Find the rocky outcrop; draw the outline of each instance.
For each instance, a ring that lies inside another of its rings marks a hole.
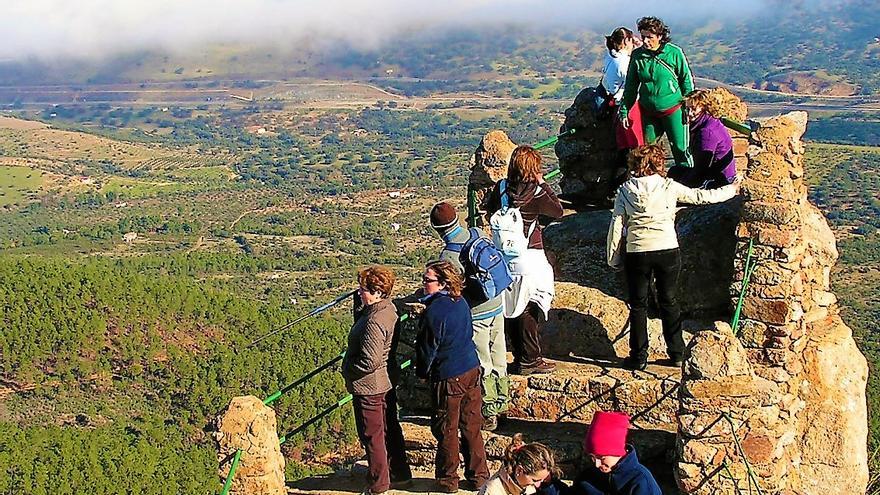
[[[563,195],[578,204],[606,204],[612,196],[618,185],[622,183],[626,172],[626,168],[622,155],[617,151],[614,133],[610,120],[598,121],[590,110],[588,89],[585,89],[578,94],[573,103],[565,112],[565,119],[560,132],[575,129],[575,135],[558,140],[555,146],[555,151],[563,177],[560,183]]]
[[[284,470],[285,466],[284,458],[281,453],[274,410],[264,405],[261,400],[253,395],[233,398],[229,406],[216,420],[213,436],[218,446],[218,457],[220,464],[219,474],[222,480],[227,479],[236,451],[242,450],[239,464],[234,476],[230,493],[252,495],[286,495]]]
[[[468,181],[468,193],[474,195],[478,212],[477,225],[488,225],[488,218],[485,211],[480,208],[486,195],[490,192],[495,183],[501,179],[507,177],[508,164],[512,153],[516,147],[516,143],[512,142],[505,132],[500,130],[493,130],[486,134],[481,141],[470,161],[470,173]]]
[[[801,137],[807,123],[806,114],[794,113],[763,121],[749,141],[735,140],[740,170],[747,171],[741,197],[724,204],[686,207],[678,212],[676,224],[684,260],[678,295],[686,316],[710,318],[714,324],[689,324],[686,359],[681,371],[652,361],[665,355],[657,321],[650,322],[651,361],[646,371],[621,370],[619,361],[627,352],[628,315],[623,275],[610,271],[605,262],[605,240],[610,217],[608,210],[571,214],[545,229],[545,247],[556,274],[556,296],[541,338],[546,356],[559,366],[552,375],[514,376],[511,380],[511,409],[497,432],[484,435],[494,464],[514,433],[525,432],[528,440],[547,441],[571,476],[585,459],[579,447],[586,424],[595,410],[624,410],[634,417],[630,439],[663,488],[663,493],[720,494],[746,493],[757,484],[763,493],[783,495],[864,494],[867,483],[866,363],[839,313],[828,282],[837,254],[834,237],[820,212],[806,200]],[[602,199],[612,185],[614,169],[594,156],[608,150],[607,141],[579,130],[576,139],[556,145],[570,151],[568,180],[599,184],[584,196]],[[472,185],[487,188],[489,182],[506,174],[503,140],[497,135],[481,144],[474,162],[503,164],[472,171]],[[425,419],[408,418],[403,422],[411,461],[430,466],[435,446]],[[401,405],[409,413],[424,411],[429,402],[424,387],[407,371],[398,389]],[[743,121],[746,107],[731,95],[718,92],[731,118]],[[722,322],[730,321],[740,293],[744,294],[741,319],[735,329]],[[750,242],[754,269],[744,291],[744,275]],[[566,119],[580,119],[577,100]],[[411,341],[414,329],[407,323],[402,341]]]
[[[687,493],[733,493],[735,482],[744,490],[750,483],[745,460],[753,466],[753,481],[769,493],[816,494],[823,493],[864,494],[868,478],[867,459],[866,362],[854,343],[850,330],[839,317],[835,298],[830,291],[830,270],[837,257],[834,237],[820,212],[807,201],[803,167],[803,145],[800,139],[806,129],[807,115],[800,111],[762,121],[749,150],[749,170],[743,186],[744,198],[735,263],[738,280],[731,285],[731,295],[741,294],[750,242],[754,267],[744,293],[741,327],[732,332],[723,327],[697,335],[691,343],[681,386],[679,418],[679,460],[677,472],[681,488]],[[730,475],[718,476],[720,471],[730,469]]]

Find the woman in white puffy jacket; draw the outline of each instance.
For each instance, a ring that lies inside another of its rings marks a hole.
[[[676,297],[678,278],[681,266],[681,257],[674,223],[677,203],[706,204],[727,201],[737,194],[739,186],[738,178],[733,184],[712,190],[691,189],[666,177],[665,154],[660,146],[652,144],[637,148],[630,153],[628,163],[631,178],[620,186],[615,201],[607,239],[607,262],[613,269],[625,269],[629,293],[630,315],[630,352],[623,365],[629,369],[645,369],[648,355],[647,309],[650,281],[654,277],[659,301],[663,333],[670,365],[680,366],[684,347],[681,330],[680,312]]]

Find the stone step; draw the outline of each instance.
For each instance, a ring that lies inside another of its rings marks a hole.
[[[578,422],[586,423],[591,420],[594,412],[598,410],[618,410],[630,414],[635,426],[649,429],[675,423],[675,412],[678,406],[677,395],[681,369],[650,363],[645,371],[631,371],[620,368],[619,361],[583,358],[571,356],[564,360],[547,359],[557,365],[557,370],[550,374],[525,376],[511,375],[511,402],[508,417],[544,421]],[[430,402],[427,386],[408,374],[403,377],[398,393],[402,407],[407,414],[430,414],[429,406]]]
[[[630,371],[618,367],[620,362],[571,357],[566,361],[552,360],[557,366],[556,371],[550,374],[526,376],[511,376],[511,410],[507,413],[509,417],[554,421],[570,421],[588,423],[596,410],[614,410],[626,412],[630,415],[635,426],[643,428],[652,428],[675,423],[675,415],[678,405],[677,394],[681,373],[680,369],[651,363],[644,371]]]
[[[505,451],[511,443],[514,435],[521,433],[525,442],[541,442],[553,451],[557,462],[563,470],[566,477],[573,478],[580,469],[584,460],[582,445],[587,426],[581,423],[567,422],[538,421],[523,419],[509,418],[501,421],[498,428],[492,432],[482,432],[491,471],[499,469]],[[412,466],[428,468],[433,465],[437,443],[430,430],[429,418],[424,416],[403,416],[401,422],[406,442],[408,460]],[[632,428],[627,441],[637,447],[640,458],[665,464],[668,456],[674,448],[675,440],[675,426],[667,424],[655,429]]]

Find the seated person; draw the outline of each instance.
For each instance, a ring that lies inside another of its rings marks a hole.
[[[551,479],[557,480],[557,470],[552,452],[545,445],[538,443],[524,444],[520,432],[514,436],[512,443],[505,452],[502,467],[492,476],[486,482],[479,490],[478,495],[530,495],[538,493],[544,483]]]
[[[640,464],[634,447],[625,442],[630,424],[629,417],[626,413],[597,411],[594,416],[584,441],[584,452],[591,457],[592,464],[582,471],[577,477],[574,484],[568,494],[577,495],[662,495],[660,488],[650,472]]]
[[[684,98],[690,128],[690,147],[694,162],[694,168],[676,167],[669,168],[669,177],[689,187],[707,189],[718,188],[732,183],[736,176],[736,167],[731,136],[721,121],[720,103],[709,90],[700,89],[690,93]]]

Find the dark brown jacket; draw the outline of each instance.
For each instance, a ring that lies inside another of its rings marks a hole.
[[[519,208],[522,215],[524,227],[524,235],[528,235],[534,223],[535,227],[529,239],[528,249],[543,249],[542,228],[540,224],[535,224],[540,216],[552,219],[560,218],[564,212],[561,204],[549,185],[545,183],[539,185],[535,181],[516,184],[509,184],[512,202],[511,206]],[[486,196],[485,209],[490,215],[501,209],[501,202],[498,181],[490,194]]]
[[[347,390],[354,395],[373,395],[385,393],[392,388],[392,378],[396,382],[397,370],[396,358],[392,355],[395,335],[394,330],[398,317],[395,307],[390,299],[383,299],[357,312],[356,320],[349,333],[347,350],[342,365],[341,371],[345,381]],[[390,374],[388,368],[394,368]]]

